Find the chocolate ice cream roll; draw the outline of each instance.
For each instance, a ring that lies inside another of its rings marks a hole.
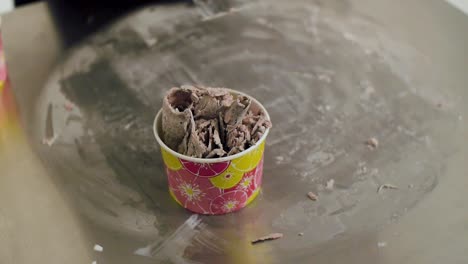
[[[193,118],[191,111],[192,103],[192,95],[193,91],[190,89],[176,87],[169,90],[163,101],[162,114],[163,139],[166,145],[173,150],[178,151],[179,146],[186,136],[189,131],[189,127]]]

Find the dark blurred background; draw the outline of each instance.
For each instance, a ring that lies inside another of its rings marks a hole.
[[[16,0],[14,1],[16,6],[20,6],[21,5],[33,2],[35,2],[38,0]]]
[[[121,16],[138,8],[148,5],[164,5],[178,3],[178,4],[197,5],[202,7],[201,13],[206,12],[211,14],[226,11],[240,3],[251,1],[249,0],[112,0],[41,0],[47,2],[54,21],[60,31],[64,46],[70,46],[75,44],[90,34],[98,30]],[[14,6],[17,8],[40,1],[38,0],[0,0],[1,1],[7,1],[11,7],[7,8],[6,12]]]
[[[53,18],[60,31],[63,41],[66,46],[70,46],[77,43],[82,39],[121,16],[135,9],[148,5],[164,5],[177,3],[182,4],[202,6],[204,10],[213,13],[226,11],[240,3],[251,1],[249,0],[112,0],[41,0],[48,3]],[[16,8],[39,1],[37,0],[0,0],[1,1],[14,1]]]
[[[116,0],[112,1],[104,0],[41,0],[49,3],[50,10],[56,23],[61,31],[61,34],[64,38],[64,44],[67,46],[73,45],[88,35],[94,32],[122,15],[140,7],[151,4],[162,4],[181,3],[192,4],[192,0]],[[40,1],[36,0],[14,0],[15,7],[17,8],[32,3]]]

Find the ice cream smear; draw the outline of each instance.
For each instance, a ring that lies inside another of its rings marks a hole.
[[[236,154],[245,150],[254,145],[260,140],[267,129],[271,127],[271,123],[258,105],[253,102],[249,97],[226,88],[214,88],[199,86],[184,85],[184,86],[171,88],[164,97],[162,111],[162,139],[169,148],[181,154],[196,158],[217,158]]]

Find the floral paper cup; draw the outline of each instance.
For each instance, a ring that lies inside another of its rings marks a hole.
[[[156,139],[160,146],[169,185],[169,192],[172,197],[178,204],[187,209],[196,213],[212,215],[218,215],[233,212],[241,209],[254,200],[260,191],[262,181],[263,169],[263,158],[265,142],[269,129],[267,129],[262,137],[257,143],[246,150],[234,155],[220,158],[195,158],[183,155],[172,150],[162,141],[162,111],[160,110],[155,119],[153,128]],[[268,120],[271,120],[264,107],[256,100],[250,97],[252,100],[251,110],[263,112]]]

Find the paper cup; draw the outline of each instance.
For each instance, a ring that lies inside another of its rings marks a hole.
[[[156,139],[160,146],[169,185],[169,192],[172,197],[178,204],[187,209],[199,214],[218,215],[233,212],[241,209],[253,201],[259,193],[261,188],[263,172],[263,158],[265,142],[269,129],[267,129],[262,137],[255,145],[240,153],[231,156],[211,159],[201,158],[194,158],[177,153],[168,147],[162,140],[162,111],[159,111],[155,119],[153,127]],[[268,120],[271,120],[264,107],[256,100],[249,96],[252,100],[251,109],[254,111],[262,111]],[[237,92],[232,92],[239,94],[247,96],[247,95]]]

